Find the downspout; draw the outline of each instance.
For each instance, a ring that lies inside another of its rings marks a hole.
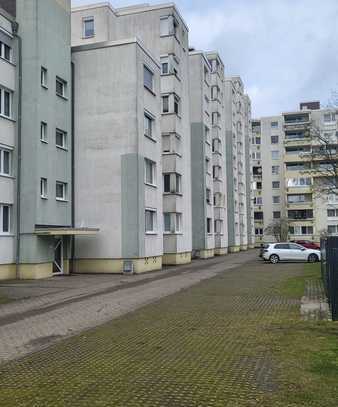
[[[18,33],[19,26],[17,22],[12,22],[13,35],[17,38],[18,42],[18,48],[17,65],[19,66],[18,89],[18,103],[17,126],[17,154],[16,195],[16,203],[17,207],[16,214],[16,278],[19,279],[20,277],[20,272],[19,268],[20,260],[20,253],[21,215],[21,211],[20,207],[21,203],[21,166],[22,162],[21,151],[22,121],[22,40]]]
[[[71,126],[72,138],[71,149],[72,147],[71,158],[72,161],[71,166],[72,190],[71,214],[71,218],[72,228],[75,228],[75,122],[74,118],[75,104],[75,100],[74,69],[74,64],[75,63],[71,62],[71,79],[72,83],[71,84]],[[71,272],[74,273],[75,269],[75,235],[73,235],[71,241]]]

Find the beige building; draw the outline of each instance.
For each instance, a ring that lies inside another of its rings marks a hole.
[[[319,102],[302,103],[299,110],[284,113],[280,116],[262,118],[253,121],[252,126],[253,133],[252,142],[254,147],[252,153],[255,196],[255,223],[256,245],[265,242],[275,241],[274,236],[269,236],[265,230],[273,221],[277,222],[281,217],[287,225],[289,233],[287,237],[291,240],[309,240],[318,242],[322,234],[338,234],[338,200],[335,194],[323,194],[318,185],[323,183],[323,172],[328,164],[324,161],[319,159],[317,164],[311,158],[312,152],[320,147],[318,140],[314,134],[319,134],[332,139],[333,149],[337,144],[337,110],[330,108],[321,109]]]

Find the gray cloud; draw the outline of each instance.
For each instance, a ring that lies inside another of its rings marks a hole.
[[[229,75],[241,74],[252,102],[254,116],[272,115],[295,109],[300,101],[319,98],[325,105],[330,96],[330,90],[338,87],[338,24],[338,0],[332,0],[264,0],[213,0],[208,2],[184,0],[176,2],[190,28],[190,42],[196,49],[219,49]],[[118,1],[112,5],[119,6],[133,3],[133,1]],[[72,5],[85,4],[89,1],[75,0]]]

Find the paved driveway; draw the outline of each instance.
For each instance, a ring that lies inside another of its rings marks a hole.
[[[10,282],[1,284],[3,292],[7,295],[22,299],[11,303],[0,305],[0,362],[13,359],[38,350],[55,342],[101,324],[161,298],[191,286],[203,280],[208,279],[226,270],[257,259],[257,251],[249,251],[204,261],[200,260],[186,266],[165,269],[159,272],[133,276],[109,275],[91,275],[64,277],[57,277],[43,281]]]

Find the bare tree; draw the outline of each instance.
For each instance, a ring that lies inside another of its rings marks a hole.
[[[336,133],[322,131],[315,122],[312,122],[310,128],[310,133],[311,143],[310,150],[301,154],[301,155],[309,164],[309,168],[304,170],[304,173],[308,173],[314,177],[314,193],[321,195],[338,195],[338,141]],[[327,114],[335,114],[335,110]]]
[[[264,234],[271,236],[273,236],[277,242],[281,242],[286,241],[288,240],[289,224],[289,222],[287,218],[281,218],[279,219],[274,219],[264,230]]]

